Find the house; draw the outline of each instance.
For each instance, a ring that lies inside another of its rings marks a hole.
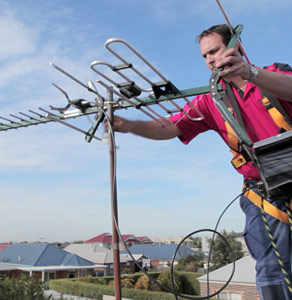
[[[151,260],[146,257],[145,255],[141,254],[132,254],[133,257],[136,263],[135,264],[135,272],[139,272],[142,269],[146,270],[151,267]]]
[[[109,233],[104,233],[97,236],[85,241],[85,243],[90,243],[98,245],[106,248],[111,249],[112,245],[112,235]]]
[[[122,239],[126,245],[128,247],[129,247],[135,244],[141,244],[143,243],[142,240],[138,239],[137,237],[132,234],[124,234],[123,236],[122,234]],[[124,244],[120,241],[120,249],[122,250],[126,249],[125,248]]]
[[[152,244],[153,242],[153,240],[146,236],[140,236],[136,238],[139,239],[141,241],[142,241],[143,244]]]
[[[180,244],[184,237],[180,236],[176,236],[178,237],[169,237],[155,238],[151,238],[151,239],[154,243],[171,244]],[[190,248],[194,248],[195,246],[195,244],[193,240],[189,238],[186,238],[182,243],[183,246]]]
[[[120,240],[120,249],[124,250],[125,249],[124,244],[125,243],[128,247],[129,247],[134,244],[142,244],[146,243],[148,244],[153,242],[148,238],[149,237],[143,236],[139,238],[132,234],[125,234],[121,236],[124,242],[124,243]],[[89,243],[94,244],[110,249],[112,248],[112,235],[109,233],[104,233],[102,234],[85,241],[85,243]]]
[[[10,246],[12,244],[10,243],[3,243],[1,244],[0,245],[0,251],[1,251]]]
[[[140,245],[132,245],[128,250],[134,255],[140,254],[145,256],[150,262],[151,266],[157,269],[161,269],[168,268],[171,263],[178,246],[178,244],[144,244]],[[186,257],[189,255],[192,255],[196,254],[200,255],[200,253],[191,249],[181,245],[178,250],[176,254],[175,260]],[[123,250],[122,253],[126,253]]]
[[[105,268],[99,268],[95,269],[96,275],[100,276],[104,276],[113,275],[114,267],[114,262],[113,251],[107,248],[95,244],[85,243],[83,244],[71,244],[64,249],[66,251],[77,255],[95,263],[96,264],[100,264],[105,266]],[[135,267],[133,262],[129,255],[125,254],[120,254],[120,269],[122,270],[126,267],[135,272]]]
[[[220,293],[221,297],[217,299],[226,299],[249,300],[260,300],[259,295],[256,287],[255,278],[256,274],[255,267],[256,261],[250,256],[245,256],[235,262],[235,271],[233,276],[230,282],[226,288]],[[232,273],[233,268],[233,264],[230,264],[209,273],[209,294],[213,294],[223,286],[227,281]],[[207,294],[207,275],[197,278],[200,283],[200,287],[201,295],[203,296]]]
[[[98,267],[101,268],[105,266],[96,265],[92,262],[81,257],[63,250],[53,245],[42,243],[36,244],[13,244],[0,252],[0,277],[4,278],[19,277],[23,274],[31,276],[38,280],[47,281],[53,279],[83,277],[93,274],[93,270]]]

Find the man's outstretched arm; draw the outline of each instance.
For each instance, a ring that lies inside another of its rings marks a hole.
[[[132,120],[125,119],[118,116],[114,116],[114,125],[115,131],[125,133],[131,133],[147,138],[157,140],[165,140],[173,138],[179,136],[181,133],[179,129],[170,121],[166,119],[159,119],[161,125],[156,121],[152,120],[148,121]],[[109,124],[105,123],[106,130]]]

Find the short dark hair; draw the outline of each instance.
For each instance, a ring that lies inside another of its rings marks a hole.
[[[215,25],[203,31],[202,32],[202,33],[197,36],[196,40],[200,43],[201,39],[213,33],[216,33],[220,35],[225,46],[227,46],[232,36],[232,33],[228,25],[226,24],[222,24],[218,25]]]

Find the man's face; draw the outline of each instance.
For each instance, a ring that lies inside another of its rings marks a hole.
[[[207,36],[206,36],[201,39],[200,44],[201,53],[206,62],[207,66],[213,73],[216,69],[216,63],[220,60],[223,53],[225,52],[226,48],[225,44],[223,43],[222,38],[219,34],[215,33],[213,33]]]

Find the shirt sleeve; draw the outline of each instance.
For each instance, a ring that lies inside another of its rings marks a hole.
[[[187,104],[184,106],[183,111],[186,113],[180,112],[170,117],[169,120],[177,126],[181,133],[181,134],[178,138],[185,144],[187,144],[194,138],[199,134],[206,131],[210,129],[207,121],[208,117],[208,111],[205,102],[206,98],[205,95],[197,95],[192,101],[192,105]],[[196,110],[191,106],[193,105],[198,109],[204,117],[204,119],[200,121],[195,121],[191,119],[200,117]]]
[[[290,65],[286,64],[279,63],[275,63],[275,67],[279,70],[283,72],[287,72],[292,73],[292,69]]]
[[[292,76],[292,68],[289,64],[279,63],[275,63],[269,66],[263,68],[265,69],[274,72],[286,74]],[[279,98],[277,98],[281,104],[288,115],[289,115],[290,119],[292,119],[292,102]]]
[[[279,63],[275,63],[269,66],[264,67],[264,69],[266,69],[270,71],[276,72],[283,73],[291,74],[292,76],[292,68],[289,64]]]

